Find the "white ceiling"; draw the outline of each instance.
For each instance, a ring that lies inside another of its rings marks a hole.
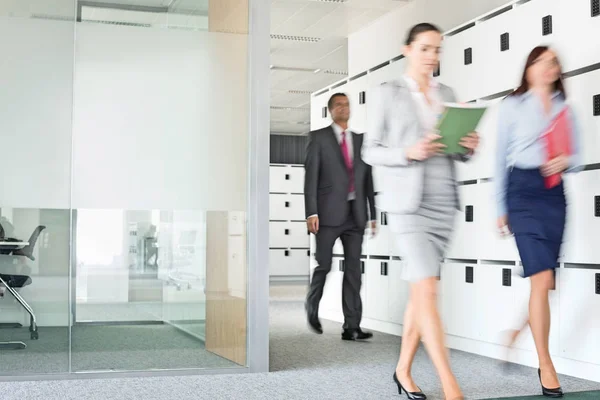
[[[348,54],[347,39],[350,34],[363,28],[390,11],[407,4],[408,0],[272,0],[271,17],[271,107],[271,133],[300,134],[309,132],[310,112],[310,97],[311,93],[347,77]],[[282,40],[273,37],[273,35],[295,36],[315,41]],[[298,68],[302,71],[290,71],[286,68]]]

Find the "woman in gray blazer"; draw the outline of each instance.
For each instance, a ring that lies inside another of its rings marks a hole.
[[[364,136],[363,161],[378,168],[382,181],[381,208],[388,213],[388,223],[401,257],[404,261],[403,278],[411,283],[410,299],[405,312],[401,352],[394,376],[399,392],[405,391],[409,399],[426,399],[411,377],[411,366],[421,338],[439,374],[447,400],[463,399],[463,395],[450,366],[444,342],[444,334],[437,306],[437,281],[440,275],[440,267],[453,227],[455,212],[459,205],[454,161],[458,159],[465,161],[470,156],[453,156],[443,154],[443,145],[437,142],[439,136],[434,133],[435,126],[444,109],[444,103],[456,101],[452,89],[441,84],[431,77],[438,65],[442,37],[439,29],[433,25],[424,23],[411,28],[405,43],[404,54],[408,62],[404,76],[375,88],[370,102],[368,128]],[[472,132],[461,144],[472,154],[479,144],[479,136]]]

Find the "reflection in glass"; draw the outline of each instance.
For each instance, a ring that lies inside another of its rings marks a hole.
[[[67,372],[68,368],[69,305],[68,305],[70,217],[68,210],[30,209],[2,207],[0,213],[0,304],[0,374],[46,373]]]
[[[243,321],[244,334],[237,334],[233,344],[220,338],[227,329],[223,324],[237,306],[238,313],[246,314],[244,274],[234,270],[228,259],[233,258],[244,270],[245,221],[241,212],[230,218],[240,223],[229,232],[228,213],[222,213],[224,220],[218,222],[207,238],[207,215],[216,214],[199,211],[121,210],[80,209],[74,212],[76,255],[76,305],[72,339],[73,348],[72,361],[74,371],[107,371],[210,367],[232,367],[238,363],[245,364],[245,356],[240,357],[232,347],[245,347],[245,319],[236,314],[238,324]],[[207,261],[211,258],[217,272],[211,292],[215,294],[214,302],[209,306],[220,308],[220,313],[207,322]],[[216,333],[207,341],[206,335],[207,325]],[[207,254],[207,242],[212,243],[212,249]],[[231,298],[240,299],[234,306]]]

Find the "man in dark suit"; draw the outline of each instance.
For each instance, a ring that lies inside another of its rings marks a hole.
[[[374,191],[371,167],[362,161],[361,154],[363,135],[357,134],[349,130],[348,125],[350,114],[349,100],[345,94],[337,93],[330,98],[328,108],[334,123],[329,127],[311,132],[305,162],[305,206],[308,230],[316,236],[316,258],[318,265],[314,271],[306,301],[306,309],[309,326],[320,335],[323,331],[317,314],[327,275],[331,269],[333,247],[336,240],[341,237],[344,250],[345,265],[343,281],[342,297],[344,320],[342,340],[364,340],[372,337],[372,333],[362,331],[360,325],[362,314],[362,304],[360,296],[361,278],[361,261],[362,245],[365,228],[369,219],[373,234],[376,228],[375,215]]]

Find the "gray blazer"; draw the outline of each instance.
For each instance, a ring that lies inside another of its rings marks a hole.
[[[382,185],[381,199],[377,205],[387,212],[397,214],[408,214],[416,212],[421,204],[424,174],[423,162],[409,162],[406,157],[406,149],[413,145],[426,134],[418,116],[417,104],[413,100],[412,95],[404,79],[400,79],[385,83],[373,89],[368,106],[368,127],[363,144],[362,155],[365,162],[376,167],[379,172]],[[455,102],[456,98],[452,89],[444,85],[440,85],[440,94],[444,102]],[[451,163],[454,177],[456,183],[456,174],[454,163]],[[455,192],[458,206],[458,191],[455,184]],[[465,162],[469,157],[456,157]]]

